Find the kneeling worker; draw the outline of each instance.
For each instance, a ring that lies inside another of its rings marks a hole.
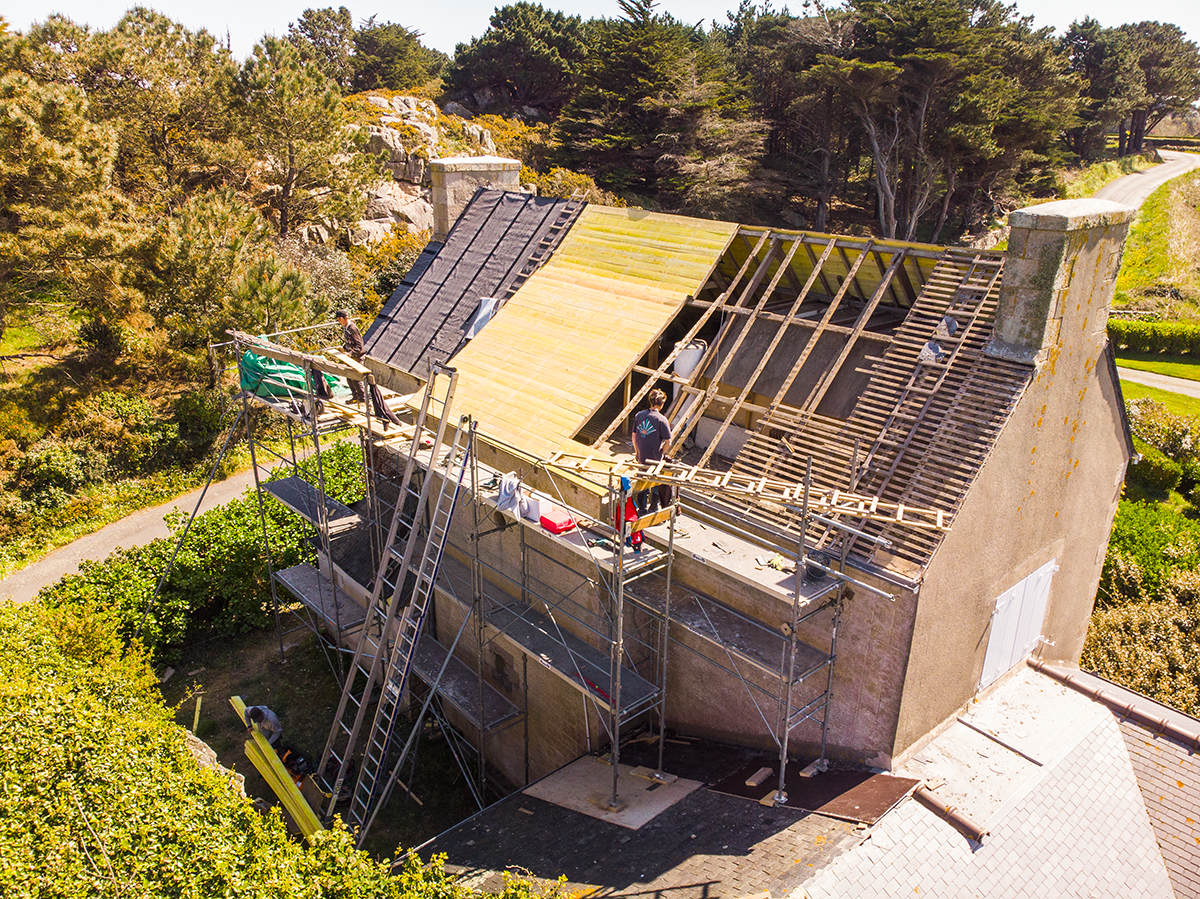
[[[276,746],[279,742],[282,731],[280,720],[274,712],[265,706],[251,706],[246,709],[246,721],[248,725],[252,724],[257,725],[260,731],[272,746]]]

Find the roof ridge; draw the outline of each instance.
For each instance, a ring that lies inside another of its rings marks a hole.
[[[1196,750],[1200,750],[1200,719],[1116,684],[1095,674],[1078,669],[1072,670],[1051,665],[1043,660],[1030,658],[1027,662],[1032,668],[1101,703],[1123,716],[1148,729],[1154,730]],[[1154,709],[1165,710],[1196,725],[1191,728],[1186,727],[1167,716],[1155,716]]]

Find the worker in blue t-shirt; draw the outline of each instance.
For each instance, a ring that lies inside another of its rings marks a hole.
[[[661,389],[655,388],[648,395],[650,408],[637,413],[634,419],[633,441],[636,460],[640,463],[653,463],[661,460],[671,441],[671,429],[669,421],[662,412],[667,397]],[[639,514],[644,515],[669,506],[672,501],[671,485],[660,484],[653,488],[637,492],[635,499]]]

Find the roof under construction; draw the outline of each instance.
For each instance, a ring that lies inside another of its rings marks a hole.
[[[560,453],[620,456],[627,421],[653,385],[676,388],[670,409],[677,443],[695,435],[700,447],[687,458],[702,467],[732,466],[738,475],[799,483],[811,457],[813,485],[944,512],[951,520],[1031,375],[1032,367],[988,355],[1004,253],[762,228],[590,205],[549,242],[545,241],[563,208],[505,192],[480,190],[420,279],[394,296],[369,335],[368,354],[422,377],[426,362],[443,353],[460,372],[456,408],[475,417],[484,438],[542,460]],[[928,562],[943,532],[864,521],[864,529],[893,539],[887,557],[851,545],[850,556],[912,574]],[[711,510],[777,535],[797,532],[798,515],[778,503],[743,497],[696,499]],[[464,340],[463,326],[484,296],[500,296],[500,309],[474,340]],[[681,345],[699,340],[706,349],[700,365],[685,379],[672,370]],[[813,525],[810,540],[830,540]],[[514,283],[519,270],[537,270]]]

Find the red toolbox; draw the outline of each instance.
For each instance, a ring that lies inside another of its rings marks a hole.
[[[540,519],[541,525],[547,530],[555,534],[561,534],[573,529],[576,525],[571,515],[563,508],[556,506],[550,506],[543,509]]]

